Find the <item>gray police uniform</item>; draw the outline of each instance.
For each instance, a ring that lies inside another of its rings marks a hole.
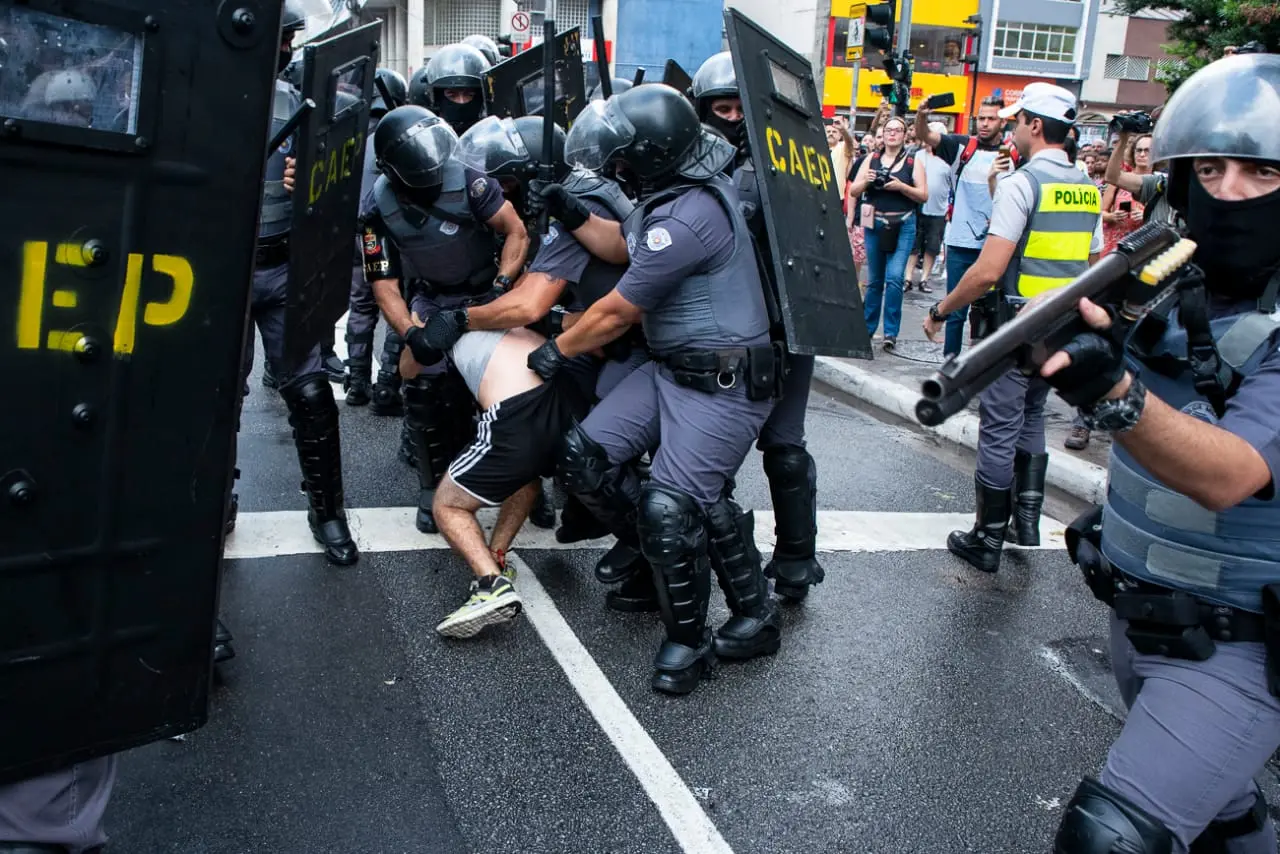
[[[624,299],[643,310],[643,329],[653,358],[627,376],[566,439],[558,470],[566,486],[626,541],[636,542],[653,571],[667,638],[655,662],[655,687],[680,693],[693,689],[713,644],[706,628],[710,567],[714,564],[733,617],[717,632],[715,651],[729,657],[749,657],[778,649],[776,625],[761,648],[761,625],[774,614],[751,534],[752,518],[726,499],[727,486],[756,440],[774,401],[747,397],[747,353],[769,353],[769,319],[749,231],[732,184],[719,176],[702,185],[661,192],[637,207],[622,226],[632,263],[615,288]],[[649,482],[642,487],[627,463],[655,446]]]
[[[283,186],[286,157],[292,154],[296,138],[292,136],[269,155],[260,214],[257,259],[252,288],[251,315],[261,335],[267,359],[281,388],[306,375],[323,371],[319,345],[307,354],[300,363],[290,364],[284,356],[284,340],[289,272],[289,235],[293,212],[291,195]],[[277,78],[273,112],[272,133],[278,131],[301,103],[299,93],[288,83]],[[245,343],[244,369],[246,374],[252,368],[254,340],[250,334]]]
[[[452,161],[445,168],[440,196],[429,211],[403,203],[385,175],[374,182],[372,208],[364,224],[365,277],[370,281],[398,279],[408,306],[424,323],[437,312],[491,301],[496,295],[493,285],[497,272],[495,235],[486,223],[506,204],[498,182]],[[437,530],[430,510],[435,490],[453,458],[475,435],[473,419],[477,407],[473,398],[447,357],[425,368],[418,378],[404,385],[406,439],[420,480],[418,528],[432,534]]]
[[[348,351],[347,364],[353,378],[358,377],[367,382],[371,371],[373,338],[379,312],[371,287],[364,277],[361,241],[357,238],[355,256],[352,273],[346,336]],[[371,115],[368,123],[361,185],[360,214],[366,213],[372,206],[374,184],[380,173],[375,166],[376,160],[373,139],[380,117]],[[387,370],[388,366],[384,350],[383,372]]]
[[[24,843],[35,846],[61,846],[73,854],[91,851],[106,843],[107,837],[103,827],[103,818],[115,783],[118,761],[117,756],[112,755],[75,764],[70,767],[8,785],[0,785],[0,849],[5,842]]]
[[[805,448],[805,418],[815,363],[814,355],[788,353],[781,396],[761,431],[758,446],[761,451],[775,515],[775,549],[766,574],[776,579],[775,591],[786,599],[804,599],[810,586],[824,580],[825,573],[816,560],[816,505],[817,477],[816,462]],[[771,249],[766,231],[757,175],[753,161],[745,159],[733,173],[733,182],[738,192],[742,211],[763,260],[766,274],[772,275]]]
[[[1238,854],[1276,851],[1275,834],[1264,808],[1254,811],[1260,797],[1253,779],[1280,745],[1280,700],[1268,690],[1266,648],[1257,635],[1245,642],[1231,641],[1230,609],[1258,616],[1262,611],[1262,587],[1280,582],[1280,507],[1275,480],[1280,478],[1280,314],[1259,313],[1255,303],[1220,302],[1210,308],[1211,330],[1223,359],[1244,378],[1219,419],[1208,399],[1196,391],[1187,362],[1187,337],[1176,310],[1161,341],[1130,366],[1152,393],[1178,411],[1215,424],[1251,444],[1269,465],[1274,478],[1267,492],[1217,513],[1162,485],[1118,443],[1112,449],[1108,495],[1102,518],[1101,551],[1113,572],[1142,587],[1133,593],[1162,596],[1176,590],[1217,608],[1203,623],[1216,648],[1203,662],[1180,657],[1172,639],[1186,628],[1128,622],[1112,615],[1112,659],[1118,683],[1131,711],[1101,773],[1101,784],[1129,799],[1167,827],[1183,847],[1207,829],[1230,840],[1223,850]],[[1151,635],[1162,635],[1172,650],[1168,656],[1153,653]],[[1115,608],[1129,614],[1141,601],[1116,598]],[[1139,652],[1125,631],[1147,633],[1148,643],[1138,636]]]

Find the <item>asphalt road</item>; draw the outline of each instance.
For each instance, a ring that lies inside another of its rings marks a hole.
[[[239,655],[221,668],[210,724],[182,740],[158,743],[126,755],[109,820],[113,854],[400,852],[515,854],[726,854],[954,852],[1048,852],[1062,809],[1082,775],[1096,773],[1120,724],[1104,656],[1105,612],[1090,597],[1061,549],[1009,552],[998,576],[979,576],[943,550],[937,514],[972,512],[972,471],[910,432],[856,411],[816,390],[807,422],[819,468],[821,509],[883,514],[833,514],[831,527],[857,524],[866,543],[821,555],[828,577],[803,606],[787,609],[783,650],[767,660],[727,665],[688,698],[661,697],[648,688],[649,665],[662,635],[656,618],[609,613],[590,570],[599,549],[521,549],[517,585],[527,609],[517,621],[468,641],[444,641],[432,627],[463,600],[468,580],[461,562],[415,531],[373,542],[354,569],[330,568],[319,554],[282,547],[278,557],[229,559],[221,606]],[[240,441],[242,527],[305,525],[299,517],[257,514],[305,509],[283,404],[254,374]],[[399,508],[415,501],[415,476],[394,458],[399,424],[363,409],[343,409],[348,505],[354,508]],[[739,498],[747,508],[770,508],[758,455],[740,474]],[[899,548],[875,545],[891,529],[917,537]],[[717,592],[712,620],[726,616]]]

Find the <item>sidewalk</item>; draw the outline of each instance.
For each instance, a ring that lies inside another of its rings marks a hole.
[[[889,354],[882,349],[883,336],[879,333],[873,341],[874,360],[819,358],[815,378],[848,394],[915,424],[914,411],[921,383],[932,374],[943,361],[941,340],[936,345],[928,341],[921,327],[929,306],[945,295],[945,282],[936,279],[930,282],[933,292],[925,295],[913,290],[905,294],[902,324],[895,353]],[[1062,447],[1076,413],[1052,393],[1048,400],[1046,416],[1046,436],[1050,458],[1049,483],[1086,501],[1100,503],[1105,497],[1105,469],[1110,447],[1110,436],[1095,433],[1086,449],[1076,452]],[[944,439],[976,449],[979,405],[975,399],[966,412],[959,413],[937,428],[924,428]]]

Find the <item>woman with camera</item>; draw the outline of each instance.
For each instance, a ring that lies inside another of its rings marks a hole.
[[[1144,181],[1153,182],[1150,156],[1152,141],[1150,133],[1133,134],[1121,125],[1120,135],[1108,166],[1107,180],[1108,184],[1102,199],[1104,234],[1104,255],[1113,251],[1120,239],[1140,227],[1144,221],[1145,204],[1151,200],[1149,195],[1142,193]],[[1143,114],[1144,126],[1149,125],[1151,119]]]
[[[866,198],[861,211],[861,221],[864,229],[868,271],[865,295],[865,317],[869,334],[873,335],[879,327],[882,301],[884,305],[884,349],[891,353],[895,347],[901,321],[904,279],[907,261],[915,242],[916,210],[929,198],[924,162],[905,150],[906,120],[894,115],[883,126],[883,149],[863,161],[850,187],[850,198],[857,198],[865,193]]]

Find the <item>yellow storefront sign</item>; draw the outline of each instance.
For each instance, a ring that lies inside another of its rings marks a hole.
[[[913,77],[910,106],[913,111],[922,97],[949,92],[955,96],[955,106],[941,108],[935,112],[961,114],[966,112],[970,86],[968,77],[963,75],[948,75],[924,73],[916,73]],[[824,80],[823,103],[828,106],[850,107],[849,98],[853,72],[853,68],[832,66],[825,69]],[[857,109],[875,110],[881,102],[882,97],[877,87],[891,81],[883,71],[862,68],[858,77]]]

